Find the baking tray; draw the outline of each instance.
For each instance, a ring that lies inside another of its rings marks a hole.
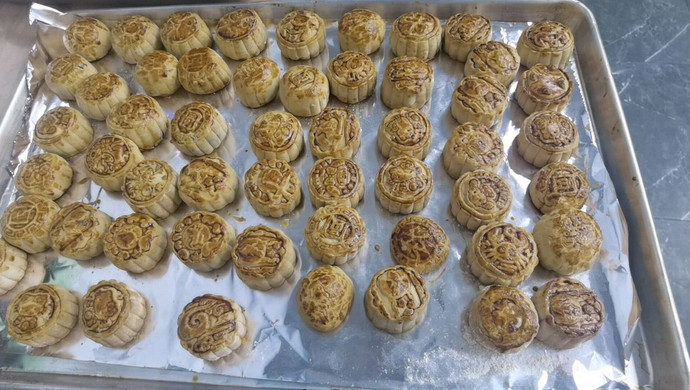
[[[375,10],[389,21],[405,11],[425,10],[443,19],[456,12],[469,11],[481,13],[495,22],[524,22],[533,20],[550,19],[561,21],[572,29],[576,38],[576,67],[584,103],[589,116],[585,120],[588,132],[594,136],[614,185],[628,225],[628,247],[630,270],[638,288],[639,297],[644,313],[641,326],[631,325],[618,351],[625,362],[625,369],[636,373],[637,384],[666,388],[688,388],[688,361],[642,184],[625,122],[594,20],[590,12],[578,2],[517,1],[476,5],[468,2],[429,1],[424,4],[402,1],[354,2],[328,1],[294,2],[282,6],[266,2],[247,2],[242,4],[262,9],[262,16],[274,22],[294,8],[312,9],[328,20],[337,20],[341,14],[355,7],[367,7]],[[5,351],[0,354],[0,364],[4,371],[0,380],[13,387],[32,387],[47,383],[54,387],[81,386],[111,388],[151,387],[166,388],[186,388],[191,381],[199,387],[227,384],[238,386],[297,387],[319,387],[329,385],[347,385],[352,383],[335,380],[313,383],[296,383],[176,370],[147,369],[65,359],[43,356],[20,356]],[[18,129],[25,129],[37,118],[31,118],[32,98],[40,87],[40,80],[34,79],[31,85],[19,84],[11,106],[0,125],[0,162],[14,161],[13,152],[22,148],[12,147]],[[106,10],[81,10],[78,14],[113,19],[118,15],[137,12],[159,19],[175,10],[193,9],[211,20],[234,6],[225,4],[221,6],[170,7]],[[528,387],[539,382],[522,381],[518,376],[500,374],[485,377],[495,387]],[[584,388],[594,387],[625,388],[634,386],[624,378],[604,375],[604,382],[582,380],[576,386]],[[0,187],[8,187],[12,166],[0,175]],[[38,44],[32,53],[33,57],[45,55],[51,46]],[[547,385],[561,389],[567,382],[550,379]],[[425,387],[433,382],[412,382],[411,387]],[[39,26],[39,42],[49,37]],[[391,382],[382,382],[380,386],[370,383],[369,387],[389,387]],[[339,51],[335,42],[330,58]],[[370,192],[365,202],[375,202]],[[516,204],[526,200],[517,196]],[[125,3],[112,3],[108,6],[119,6]],[[612,282],[612,290],[621,287]],[[440,371],[437,375],[451,374]]]

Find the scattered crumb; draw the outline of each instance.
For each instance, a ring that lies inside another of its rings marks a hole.
[[[198,377],[197,375],[194,375],[192,379],[193,384],[194,383],[197,383],[199,378]]]
[[[232,218],[237,221],[240,222],[245,222],[246,220],[246,218],[239,216],[231,215],[231,219]]]
[[[86,177],[82,179],[77,183],[79,184],[83,184],[87,182],[89,180],[88,177]]]
[[[380,245],[376,244],[374,247],[374,248],[378,253],[380,250]]]
[[[288,219],[286,219],[282,221],[281,224],[284,228],[287,228],[288,227],[290,223]]]

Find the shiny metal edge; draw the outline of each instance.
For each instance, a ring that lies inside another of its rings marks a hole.
[[[449,2],[428,0],[423,4],[412,1],[402,3],[394,0],[375,1],[377,10],[394,4],[396,13],[422,8],[438,14],[463,11],[479,12],[496,21],[524,21],[551,18],[557,20],[568,19],[577,26],[573,31],[576,37],[578,58],[583,74],[585,93],[601,148],[603,157],[619,197],[619,202],[628,222],[631,269],[644,313],[642,317],[643,333],[652,366],[654,388],[690,388],[690,360],[682,333],[649,206],[628,129],[595,19],[589,9],[578,1],[519,0],[503,3],[477,4],[464,0]],[[59,389],[81,384],[96,388],[129,388],[133,383],[150,388],[184,388],[193,382],[198,386],[230,384],[229,378],[219,375],[149,369],[143,369],[131,379],[118,378],[117,367],[97,363],[85,362],[82,372],[77,372],[69,379],[59,378],[55,375],[2,370],[2,380],[15,388],[37,388],[43,383],[51,383]],[[0,127],[5,128],[7,120],[22,121],[24,112],[24,102],[27,95],[26,86],[22,81]],[[219,3],[192,6],[136,7],[137,12],[168,12],[187,8],[202,11],[218,8]],[[233,377],[233,386],[252,387],[290,387],[297,384],[250,380],[238,383]],[[339,2],[335,0],[317,1],[335,8],[349,8],[370,5],[371,2]],[[298,2],[276,7],[276,15],[285,14],[294,7],[314,8],[318,2]],[[171,382],[158,382],[146,381],[151,370],[164,372]],[[238,0],[237,4],[258,6],[272,4],[272,1]],[[79,10],[80,14],[108,14],[106,9]],[[124,1],[107,4],[112,7],[124,4],[130,6],[135,3]],[[303,388],[319,388],[303,384],[298,385]],[[233,8],[232,4],[224,3],[227,9]],[[97,378],[92,377],[95,372],[99,373]],[[119,7],[118,12],[128,10]],[[145,382],[126,382],[130,380]]]

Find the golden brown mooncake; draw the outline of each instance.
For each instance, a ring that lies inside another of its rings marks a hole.
[[[325,25],[324,21],[320,16],[313,12],[305,10],[297,10],[289,12],[276,26],[276,41],[280,49],[283,56],[293,60],[300,60],[309,59],[317,56],[325,47]]]
[[[87,60],[78,54],[69,54],[55,58],[49,63],[46,70],[45,79],[46,84],[61,100],[74,100],[77,87],[84,80],[90,76],[97,73],[96,68]]]
[[[567,117],[559,113],[548,111],[539,111],[532,114],[525,119],[516,140],[519,154],[529,163],[540,168],[552,162],[567,161],[577,150],[579,142],[579,135],[577,126]]]
[[[373,94],[376,83],[377,75],[376,68],[369,56],[360,52],[352,51],[345,51],[337,55],[329,62],[326,75],[329,81],[330,88],[330,92],[343,103],[350,104],[357,103],[366,99]]]
[[[301,280],[296,297],[298,312],[305,323],[315,330],[322,332],[331,332],[341,327],[344,323],[349,313],[354,299],[354,286],[347,274],[338,267],[326,265],[317,267],[311,271]]]
[[[525,29],[522,33],[518,41],[517,50],[520,56],[522,65],[530,68],[538,63],[556,66],[564,70],[574,50],[574,38],[572,32],[565,26],[559,22],[551,21],[541,21],[533,24]]]
[[[255,10],[245,8],[237,9],[225,14],[217,23],[215,38],[219,48],[223,54],[233,60],[244,60],[258,55],[265,48],[267,41],[267,34],[265,25]]]
[[[508,91],[502,83],[490,76],[467,76],[462,79],[453,94],[451,102],[451,114],[459,123],[474,122],[484,125],[488,127],[492,127],[499,122],[508,104]]]
[[[200,156],[209,154],[219,147],[227,135],[230,130],[229,124],[216,108],[210,104],[200,101],[194,101],[183,106],[177,110],[170,124],[170,142],[185,154],[193,156]]]
[[[171,14],[164,23],[160,31],[161,40],[167,51],[179,58],[188,52],[193,49],[205,47],[209,47],[213,44],[210,30],[204,21],[198,14],[193,12],[182,11]]]
[[[141,58],[137,63],[135,70],[135,81],[140,84],[147,94],[154,97],[159,97],[172,95],[178,90],[181,85],[179,81],[177,68],[178,62],[177,58],[171,54],[161,50],[154,50]]]
[[[28,263],[26,252],[7,243],[4,239],[0,238],[0,296],[5,294],[17,286],[24,277],[26,273]]]
[[[510,211],[513,199],[510,187],[506,180],[494,172],[482,170],[476,170],[464,174],[456,181],[451,194],[451,211],[460,224],[473,231],[485,224],[496,221],[503,221]]]
[[[301,152],[304,144],[302,126],[299,120],[293,115],[287,112],[281,111],[268,111],[258,116],[252,123],[249,130],[249,139],[251,148],[258,159],[277,159],[289,162],[297,159]]]
[[[352,158],[360,147],[361,143],[361,135],[362,131],[360,123],[356,116],[350,109],[342,107],[327,107],[319,114],[313,118],[309,132],[309,144],[314,157],[318,159],[330,156],[333,157]]]
[[[161,142],[168,128],[169,120],[156,99],[146,95],[137,94],[129,97],[121,103],[114,107],[106,119],[106,124],[108,129],[111,133],[129,138],[137,145],[140,150],[151,150]]]
[[[167,244],[167,232],[153,218],[145,214],[136,213],[120,216],[112,222],[103,238],[104,244],[103,251],[107,258],[118,268],[134,273],[141,273],[154,268],[163,257]]]
[[[317,208],[325,205],[340,204],[355,208],[364,195],[364,188],[365,178],[362,170],[353,160],[344,158],[325,157],[325,158],[317,160],[309,171],[307,184],[312,204]]]
[[[208,361],[215,361],[235,353],[245,341],[247,334],[247,321],[244,308],[232,300],[218,295],[206,294],[195,298],[184,307],[177,320],[177,334],[183,348],[195,356]],[[204,318],[204,321],[199,321],[199,318]]]
[[[417,109],[407,107],[403,107],[392,110],[384,116],[378,130],[377,137],[377,141],[378,147],[382,155],[387,158],[399,155],[407,155],[422,160],[426,157],[430,147],[432,135],[432,126],[426,114]]]
[[[490,41],[475,46],[469,54],[465,63],[464,72],[464,76],[490,76],[507,86],[515,79],[520,65],[520,59],[516,49],[509,45],[499,41]]]
[[[48,198],[37,195],[27,195],[18,199],[12,203],[5,209],[0,222],[0,230],[5,241],[14,246],[21,249],[30,254],[42,252],[51,247],[50,228],[60,209],[58,205]]]
[[[471,122],[466,122],[456,127],[449,138],[444,147],[442,154],[442,159],[445,170],[452,178],[456,179],[468,172],[480,169],[496,172],[506,157],[504,150],[503,142],[497,132],[482,124]]]
[[[78,19],[68,26],[63,36],[63,42],[68,51],[80,55],[89,61],[95,61],[104,57],[111,50],[111,32],[103,22],[95,18],[88,17]]]
[[[245,174],[244,191],[247,199],[255,211],[261,215],[277,218],[292,212],[300,202],[302,196],[300,179],[294,169],[286,161],[273,159],[258,160]]]
[[[241,103],[246,106],[252,108],[257,108],[265,105],[271,102],[278,94],[280,79],[280,70],[277,64],[269,58],[263,57],[255,57],[242,62],[237,68],[233,77],[233,82],[236,93]]]
[[[398,264],[411,267],[421,274],[427,273],[439,268],[445,262],[450,250],[450,241],[444,230],[435,222],[431,219],[415,215],[411,215],[400,220],[396,225],[391,235],[390,244],[391,255]]]
[[[406,56],[403,56],[392,59],[385,68],[381,90],[381,98],[383,103],[390,108],[408,107],[415,108],[420,108],[430,100],[434,82],[433,68],[428,64],[419,58]]]
[[[123,196],[125,200],[135,212],[146,214],[158,219],[162,219],[166,218],[176,210],[181,202],[180,198],[177,191],[177,175],[170,165],[163,161],[159,160],[144,160],[132,168],[126,175],[122,186]]]
[[[109,72],[97,73],[86,78],[77,88],[75,95],[76,101],[78,106],[85,116],[91,119],[99,121],[105,120],[113,109],[129,97],[130,91],[126,81],[116,73]]]
[[[282,77],[280,82],[279,91],[279,96],[282,103],[286,110],[297,116],[304,117],[310,117],[318,114],[325,108],[328,103],[329,97],[329,86],[327,77],[321,71],[314,67],[303,65],[297,65],[288,69]]]
[[[103,238],[112,221],[110,216],[85,203],[75,202],[64,207],[58,212],[51,225],[49,234],[52,247],[62,256],[81,261],[89,260],[103,253]]]
[[[17,189],[22,195],[41,195],[53,200],[59,199],[72,184],[73,171],[68,162],[64,159],[56,154],[50,153],[43,153],[32,156],[19,166],[14,176],[14,182]]]
[[[344,14],[338,24],[338,38],[341,51],[357,51],[366,54],[370,54],[378,50],[385,36],[386,26],[384,21],[379,14],[373,11],[365,9],[355,9]]]
[[[196,211],[182,217],[173,227],[170,238],[172,251],[183,264],[195,270],[207,272],[220,268],[229,260],[236,234],[235,229],[216,213],[204,211]]]
[[[416,57],[426,61],[434,58],[440,49],[443,30],[439,19],[432,15],[425,12],[408,12],[398,17],[394,22],[391,30],[390,43],[393,54],[397,56],[407,56]]]
[[[470,51],[477,45],[488,42],[491,38],[492,32],[491,22],[486,18],[480,15],[467,13],[459,13],[450,17],[446,22],[443,47],[445,52],[453,59],[461,62],[465,62]]]
[[[55,344],[67,336],[76,324],[79,312],[79,304],[76,296],[59,285],[43,283],[25,290],[13,298],[8,305],[5,318],[5,323],[9,336],[16,341],[36,348],[40,348]]]
[[[236,244],[232,252],[232,257],[235,270],[240,279],[252,289],[265,291],[282,286],[295,272],[299,272],[297,265],[297,253],[290,238],[281,231],[264,225],[256,225],[247,228],[237,236]]]
[[[226,87],[232,81],[232,73],[229,67],[222,57],[213,50],[207,47],[203,47],[190,50],[180,58],[177,68],[179,81],[182,87],[190,93],[203,95],[215,93]]]
[[[376,178],[375,187],[375,194],[382,207],[393,213],[408,214],[421,211],[429,201],[433,188],[433,179],[431,170],[425,163],[418,159],[405,155],[401,155],[391,158],[381,167]]]
[[[367,316],[375,327],[392,334],[400,334],[408,331],[424,321],[426,315],[429,299],[429,294],[425,280],[412,268],[400,265],[396,265],[379,270],[373,277],[364,295],[364,305]]]
[[[555,162],[547,165],[540,169],[533,177],[530,183],[528,190],[533,205],[543,213],[548,213],[558,208],[573,208],[578,209],[582,208],[588,199],[591,191],[591,188],[586,174],[574,165],[563,162]]]
[[[239,180],[235,170],[226,162],[219,157],[206,156],[193,160],[181,170],[178,180],[178,190],[180,198],[188,205],[193,208],[198,210],[213,211],[219,210],[234,201],[238,190]]]
[[[70,107],[60,106],[52,109],[43,114],[36,124],[33,134],[33,141],[40,147],[47,152],[53,153],[66,158],[76,155],[86,149],[93,139],[93,129],[87,119],[77,110]]]
[[[552,65],[536,64],[521,75],[515,94],[516,99],[519,105],[528,115],[538,111],[548,111],[561,112],[567,105],[573,93],[574,86],[569,74],[557,67]]]
[[[89,148],[86,153],[85,162],[88,176],[97,184],[107,190],[112,191],[122,191],[122,187],[126,173],[144,159],[144,158],[136,144],[131,139],[115,135],[106,135],[97,139]]]
[[[307,221],[304,233],[306,247],[313,258],[329,265],[342,265],[354,259],[366,242],[367,231],[364,220],[355,209],[345,205],[328,205],[318,209]]]
[[[116,348],[124,347],[131,343],[138,335],[144,325],[147,314],[146,300],[140,293],[121,282],[113,280],[106,280],[91,286],[81,300],[80,309],[80,319],[85,335],[90,339],[107,347]]]
[[[127,63],[132,64],[136,64],[141,58],[155,50],[162,48],[159,32],[159,27],[152,21],[148,18],[142,15],[129,15],[117,21],[111,29],[113,50]]]

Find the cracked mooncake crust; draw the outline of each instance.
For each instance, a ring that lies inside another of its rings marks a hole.
[[[313,12],[305,10],[296,10],[287,14],[279,23],[276,28],[276,41],[280,49],[283,56],[293,60],[303,60],[315,57],[325,48],[325,25],[324,21],[320,16]]]
[[[578,209],[565,208],[555,210],[541,217],[534,227],[534,237],[539,250],[539,259],[541,266],[562,275],[571,275],[589,270],[598,259],[603,243],[602,232],[596,220],[588,214]]]
[[[471,122],[467,122],[456,127],[446,143],[443,150],[442,155],[443,164],[446,171],[452,178],[457,179],[465,173],[481,169],[489,171],[496,172],[506,157],[503,143],[497,132],[482,124]]]
[[[179,260],[186,266],[198,271],[208,272],[222,267],[229,260],[236,234],[235,229],[216,213],[201,211],[196,211],[185,216],[174,225],[170,236],[172,250]]]
[[[299,272],[297,265],[297,255],[291,239],[281,231],[264,225],[257,225],[246,228],[237,238],[236,244],[232,252],[232,257],[235,270],[240,279],[249,287],[256,290],[265,291],[282,286],[295,272]]]
[[[515,78],[520,66],[520,58],[516,49],[511,46],[499,41],[490,41],[475,46],[469,54],[465,63],[464,72],[464,76],[491,76],[507,87]]]
[[[110,72],[97,73],[87,78],[78,86],[75,94],[77,105],[86,117],[97,121],[101,121],[105,120],[114,108],[129,97],[130,91],[126,81],[117,74]]]
[[[272,159],[259,160],[245,173],[244,191],[247,199],[256,212],[261,215],[277,218],[292,212],[301,201],[301,182],[295,170],[285,161]]]
[[[422,161],[406,155],[400,155],[389,159],[381,168],[378,173],[375,184],[375,195],[382,207],[393,213],[408,214],[421,211],[429,201],[433,188],[433,181],[431,169]]]
[[[391,60],[386,67],[381,88],[381,98],[384,104],[390,108],[398,108],[403,107],[420,108],[430,100],[434,82],[433,68],[421,59],[415,57],[401,56]]]
[[[89,61],[96,61],[106,56],[111,48],[111,32],[103,22],[97,19],[88,17],[78,19],[68,26],[63,36],[63,42],[65,46],[70,53],[78,54]]]
[[[329,62],[327,72],[331,93],[342,102],[348,104],[352,104],[357,103],[366,99],[373,94],[377,78],[376,68],[369,56],[360,52],[352,51],[345,51],[337,55]]]
[[[482,284],[488,285],[493,284],[516,287],[529,277],[539,262],[537,255],[537,245],[531,234],[523,228],[504,222],[494,222],[480,227],[473,235],[471,246],[468,250],[468,261],[472,274],[476,276]]]
[[[215,93],[226,87],[232,81],[232,73],[229,67],[222,57],[209,47],[203,47],[190,50],[180,58],[177,69],[179,81],[182,87],[190,93],[203,95]]]
[[[445,30],[443,47],[445,52],[453,59],[461,62],[465,62],[470,51],[478,45],[489,41],[492,34],[492,29],[490,21],[481,15],[465,13],[459,13],[450,17],[446,23]]]
[[[190,353],[199,358],[210,361],[215,361],[234,354],[245,341],[247,334],[247,321],[244,308],[234,301],[225,297],[211,294],[206,294],[195,298],[184,307],[177,320],[177,333],[181,346]]]
[[[384,21],[379,14],[373,11],[365,9],[355,9],[344,14],[338,24],[338,38],[341,51],[357,51],[368,55],[378,50],[385,36],[386,27]]]
[[[112,46],[115,51],[126,63],[135,64],[143,57],[147,54],[162,47],[159,32],[159,27],[152,21],[148,18],[142,15],[129,15],[117,21],[111,30],[112,36]]]
[[[279,91],[279,96],[282,103],[286,110],[297,116],[304,117],[310,117],[319,114],[325,108],[328,103],[330,93],[327,76],[313,66],[297,65],[288,69],[283,76],[280,82]]]
[[[398,264],[410,267],[423,274],[437,269],[444,264],[449,253],[450,247],[450,241],[444,230],[435,222],[431,219],[415,215],[411,215],[400,220],[392,231],[390,242],[390,248],[392,257]]]
[[[481,345],[490,350],[501,353],[511,353],[519,351],[527,347],[535,337],[539,329],[539,321],[536,309],[529,297],[516,288],[503,286],[488,286],[481,290],[474,299],[470,309],[469,320],[470,328],[477,338]]]
[[[301,152],[304,144],[302,127],[300,121],[293,115],[287,112],[281,111],[269,111],[257,117],[252,123],[249,130],[249,135],[250,145],[254,153],[258,159],[277,159],[289,162],[297,159]]]
[[[222,159],[218,157],[212,157],[208,156],[199,158],[194,160],[184,167],[180,173],[178,181],[178,190],[180,198],[188,205],[195,209],[209,211],[215,211],[220,209],[233,202],[236,196],[239,184],[239,180],[235,170]]]
[[[91,286],[81,300],[80,311],[80,321],[85,335],[90,339],[107,347],[116,348],[124,347],[132,342],[140,332],[143,327],[147,313],[146,301],[140,293],[121,282],[113,280],[107,280]]]
[[[197,13],[184,11],[174,13],[169,16],[164,23],[160,32],[161,40],[166,50],[179,58],[191,50],[198,48],[209,47],[213,44],[210,30],[201,17]]]
[[[132,95],[123,102],[117,105],[110,113],[107,118],[106,123],[108,129],[111,133],[129,138],[142,150],[151,150],[161,142],[167,130],[170,121],[163,111],[156,99],[146,95]]]
[[[312,120],[311,126],[309,132],[309,144],[314,157],[318,159],[330,156],[331,157],[352,158],[360,147],[362,129],[359,121],[355,114],[349,109],[341,107],[326,107],[323,111]]]
[[[237,95],[243,105],[252,108],[257,108],[272,102],[278,93],[280,81],[280,70],[277,64],[269,58],[263,57],[254,57],[243,62],[239,65],[233,77],[234,88]]]
[[[515,94],[516,99],[519,105],[528,115],[538,111],[548,111],[561,112],[567,105],[571,98],[573,91],[573,83],[567,73],[561,69],[552,65],[536,64],[521,75]]]
[[[237,9],[226,14],[219,20],[216,29],[215,39],[222,53],[229,58],[233,60],[244,60],[258,55],[265,48],[267,41],[267,34],[265,26],[258,14],[253,9]]]
[[[153,218],[145,214],[135,213],[119,217],[111,223],[103,239],[104,243],[103,251],[107,258],[118,268],[134,273],[141,273],[153,269],[163,257],[167,244],[167,232]]]
[[[144,160],[144,157],[135,143],[128,138],[115,135],[106,135],[96,140],[89,148],[86,153],[85,164],[88,175],[95,183],[107,190],[112,191],[122,191],[122,187],[126,173],[140,162]]]
[[[558,208],[571,208],[578,209],[582,208],[588,199],[591,191],[589,182],[585,173],[575,166],[571,164],[563,162],[555,162],[547,165],[542,168],[533,176],[528,189],[533,205],[543,213],[548,213]]]
[[[559,113],[548,111],[537,111],[526,118],[516,139],[519,154],[528,162],[537,167],[542,167],[553,162],[566,161],[576,152],[579,142],[579,135],[577,127],[569,118]]]
[[[104,246],[103,239],[112,221],[110,216],[85,203],[75,202],[61,209],[57,214],[50,228],[49,234],[52,247],[62,256],[81,261],[89,260],[101,254]]]
[[[0,230],[5,241],[14,246],[21,249],[30,254],[42,252],[47,250],[51,247],[50,228],[60,209],[58,205],[48,198],[37,195],[27,195],[18,199],[6,208],[0,221]]]
[[[14,176],[14,182],[17,189],[22,195],[41,195],[53,200],[59,199],[72,184],[73,171],[68,162],[64,159],[56,154],[50,153],[44,153],[32,156],[19,166]]]
[[[319,208],[307,221],[304,233],[306,247],[313,258],[329,265],[342,265],[354,259],[366,242],[367,231],[364,220],[355,209],[344,205],[330,205]]]
[[[451,104],[451,113],[455,120],[460,123],[471,122],[482,124],[488,127],[492,127],[499,122],[508,104],[508,91],[502,83],[490,76],[467,76],[461,80],[453,94]]]
[[[525,29],[522,33],[518,41],[517,50],[520,56],[522,65],[530,68],[539,63],[547,65],[554,65],[564,70],[574,50],[574,38],[572,32],[565,26],[559,22],[551,21],[541,21],[533,24]]]
[[[62,287],[54,284],[43,283],[25,290],[12,299],[7,308],[5,322],[8,334],[17,342],[39,348],[54,345],[68,335],[76,324],[79,312],[79,304],[76,296]]]
[[[326,265],[318,267],[309,272],[300,283],[296,297],[298,312],[305,323],[315,330],[321,332],[331,332],[340,328],[344,323],[351,309],[354,298],[354,286],[347,274],[338,267]]]
[[[569,278],[558,278],[548,282],[540,287],[533,296],[532,300],[537,311],[540,323],[537,339],[550,347],[558,349],[568,349],[573,348],[584,342],[589,341],[597,335],[604,323],[606,315],[605,308],[602,302],[595,292],[576,280]]]
[[[209,154],[219,147],[227,135],[230,129],[229,125],[225,119],[215,107],[207,103],[200,101],[194,101],[179,108],[176,112],[170,124],[170,140],[182,153],[192,156],[200,156]]]
[[[317,208],[325,205],[340,204],[346,205],[350,207],[356,207],[364,195],[364,183],[365,181],[362,169],[352,160],[343,158],[326,157],[315,162],[313,167],[309,170],[307,184],[312,204]]]
[[[23,250],[14,247],[7,243],[4,239],[0,238],[0,296],[15,288],[24,277],[28,266],[27,255]]]
[[[61,99],[66,101],[75,99],[75,95],[78,85],[84,80],[90,76],[97,73],[96,68],[88,61],[83,57],[78,54],[69,54],[55,58],[49,63],[46,71],[45,78],[46,85]]]
[[[171,95],[177,91],[181,85],[179,81],[177,68],[178,62],[177,58],[171,54],[161,50],[154,50],[141,58],[137,63],[135,70],[135,81],[140,84],[147,94],[154,97],[162,97]]]
[[[378,148],[383,156],[387,158],[402,155],[407,155],[422,160],[426,157],[431,143],[432,133],[432,126],[427,116],[422,112],[413,108],[403,107],[392,110],[383,118],[378,130],[377,139]]]
[[[177,191],[177,175],[170,165],[163,161],[159,160],[144,160],[129,170],[125,177],[122,189],[125,200],[135,212],[147,214],[157,219],[162,219],[166,218],[176,210],[181,202],[180,198]]]
[[[71,157],[85,150],[91,142],[93,138],[93,129],[87,119],[77,110],[70,107],[60,106],[52,109],[43,114],[36,124],[33,134],[33,141],[46,152],[54,153],[65,158]]]
[[[425,280],[411,267],[397,265],[381,269],[374,275],[364,295],[364,305],[367,316],[375,327],[392,334],[400,334],[408,331],[424,321],[429,300],[429,294]]]
[[[462,175],[455,183],[451,196],[451,212],[460,224],[473,231],[483,225],[494,221],[499,222],[504,220],[510,211],[513,199],[510,187],[504,178],[493,172],[482,170],[475,170]]]
[[[426,61],[435,57],[441,47],[442,27],[438,18],[426,12],[408,12],[398,17],[393,24],[390,37],[390,43],[392,51],[395,56],[405,56],[416,57]]]

